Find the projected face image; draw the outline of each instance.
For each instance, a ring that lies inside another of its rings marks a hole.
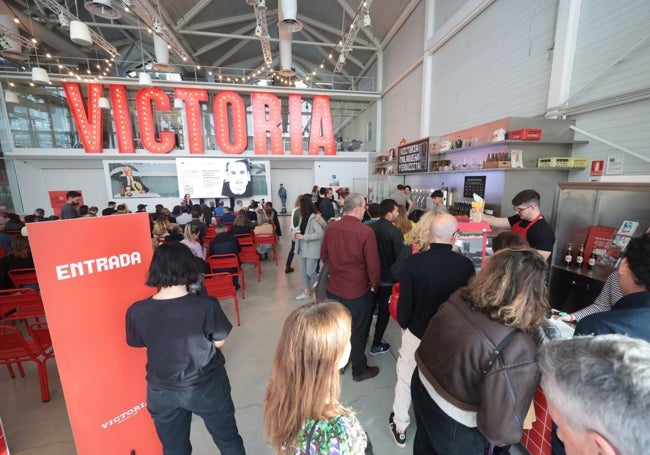
[[[251,179],[250,172],[247,163],[244,161],[236,161],[232,162],[229,162],[227,166],[227,179],[229,183],[229,187],[233,194],[240,195],[246,193],[247,186]]]

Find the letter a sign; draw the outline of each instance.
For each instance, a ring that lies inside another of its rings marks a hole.
[[[152,247],[147,213],[93,218],[85,218],[28,224],[28,233],[47,319],[78,455],[109,455],[134,453],[138,455],[161,454],[162,449],[146,406],[145,350],[129,348],[125,340],[125,313],[130,304],[153,294],[153,290],[144,285],[152,254]]]

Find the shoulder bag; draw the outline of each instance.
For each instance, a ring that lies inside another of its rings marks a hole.
[[[393,284],[391,295],[389,301],[389,312],[392,318],[397,321],[397,307],[399,298],[400,290],[400,284],[401,283],[397,282]],[[418,250],[415,244],[412,244],[412,254],[418,253]]]

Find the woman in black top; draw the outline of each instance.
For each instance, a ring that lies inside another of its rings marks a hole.
[[[220,350],[232,327],[215,297],[189,294],[187,286],[197,281],[199,273],[194,256],[186,246],[179,243],[159,245],[153,256],[146,284],[158,290],[151,298],[136,302],[126,311],[126,342],[133,347],[146,347],[147,408],[152,417],[165,454],[188,455],[192,452],[190,433],[191,417],[193,413],[202,417],[207,428],[221,453],[235,455],[246,454],[236,424],[229,380],[225,368],[225,359]]]

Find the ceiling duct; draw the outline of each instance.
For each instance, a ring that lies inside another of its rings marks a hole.
[[[278,72],[281,76],[286,77],[292,77],[296,74],[294,70],[292,70],[292,46],[291,33],[280,28],[279,31],[279,41],[280,63],[281,68]]]
[[[111,0],[92,0],[85,3],[84,6],[91,14],[107,19],[111,20],[118,19],[122,16],[120,9],[114,7]]]
[[[152,66],[156,71],[163,72],[170,72],[174,71],[174,67],[171,65],[169,65],[169,49],[167,44],[163,38],[156,34],[155,33],[153,38],[156,61]]]
[[[20,36],[17,24],[13,20],[13,18],[7,15],[0,15],[0,55],[7,58],[23,60],[27,58],[27,55],[24,55],[22,51],[22,42],[16,37]]]
[[[303,27],[302,23],[297,20],[297,0],[279,0],[278,3],[279,12],[281,11],[282,17],[279,18],[279,28],[291,33],[300,31]]]
[[[283,26],[284,21],[287,16],[285,14],[284,8],[288,6],[290,10],[293,8],[294,12],[293,11],[294,16],[297,9],[296,2],[295,0],[280,0],[278,3],[278,23],[279,45],[280,67],[279,74],[284,77],[291,77],[295,76],[295,71],[292,70],[292,30]]]

